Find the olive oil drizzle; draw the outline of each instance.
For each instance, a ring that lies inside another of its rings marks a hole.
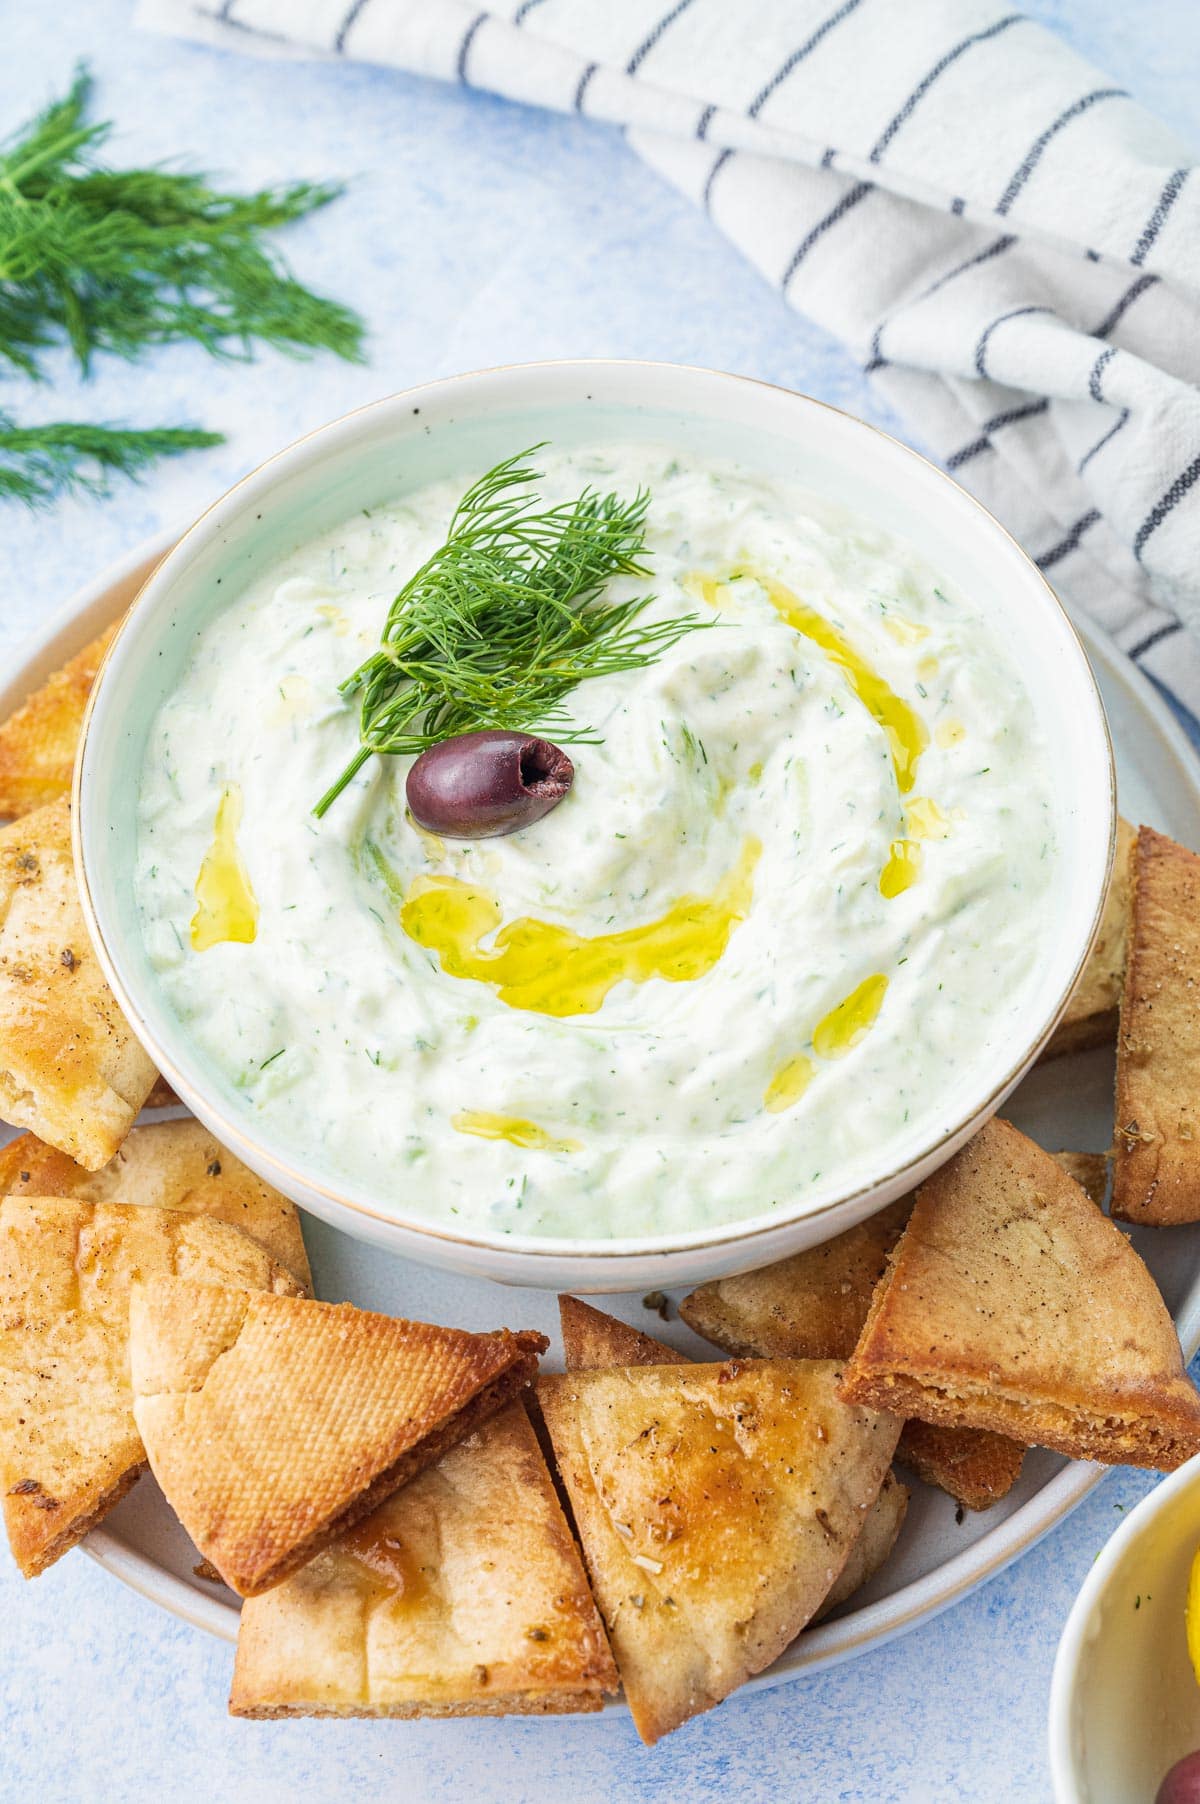
[[[619,981],[690,981],[706,975],[724,954],[732,929],[748,915],[761,843],[748,837],[735,864],[709,896],[684,895],[657,919],[617,933],[586,937],[560,925],[525,916],[504,925],[500,904],[484,891],[455,877],[421,874],[408,887],[400,913],[401,925],[412,939],[436,953],[446,974],[495,985],[499,999],[512,1007],[557,1017],[596,1013]]]
[[[817,1059],[826,1062],[843,1058],[861,1041],[873,1026],[882,1007],[890,981],[884,974],[876,973],[863,980],[818,1022],[812,1036],[812,1050]],[[764,1092],[763,1105],[768,1112],[779,1113],[791,1108],[804,1094],[817,1072],[818,1066],[804,1053],[790,1058],[778,1068]]]
[[[460,1110],[451,1117],[451,1124],[458,1132],[486,1139],[506,1141],[518,1147],[556,1153],[570,1153],[582,1150],[579,1142],[566,1138],[557,1138],[541,1127],[529,1120],[484,1111]]]
[[[197,906],[190,925],[191,946],[199,953],[228,942],[251,943],[256,939],[259,909],[249,876],[235,838],[242,817],[242,795],[238,785],[226,784],[216,810],[212,842],[202,862],[194,890]]]
[[[849,686],[886,735],[900,795],[907,795],[914,786],[918,762],[929,741],[928,731],[916,711],[874,670],[836,626],[817,610],[807,605],[785,585],[755,571],[746,571],[762,589],[779,617],[820,648],[845,677]]]

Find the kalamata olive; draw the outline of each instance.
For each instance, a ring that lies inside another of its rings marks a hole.
[[[574,772],[570,758],[555,744],[527,733],[499,730],[482,730],[445,739],[422,752],[408,773],[406,791],[409,810],[417,825],[444,837],[473,838],[505,835],[531,825],[549,813],[571,788]]]
[[[1155,1804],[1200,1804],[1200,1749],[1186,1756],[1172,1767],[1161,1782],[1155,1798]]]

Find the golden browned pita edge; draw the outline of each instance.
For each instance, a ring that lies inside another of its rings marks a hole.
[[[541,1377],[536,1393],[638,1734],[648,1744],[723,1698],[778,1657],[813,1616],[845,1565],[890,1464],[899,1430],[899,1419],[842,1403],[837,1362],[782,1360],[590,1370]]]
[[[270,1296],[165,1278],[137,1287],[130,1302],[130,1355],[135,1417],[156,1479],[202,1556],[240,1596],[255,1596],[280,1583],[529,1385],[547,1341],[532,1331],[473,1334],[306,1299]]]
[[[911,1417],[904,1423],[896,1453],[897,1461],[924,1482],[948,1494],[961,1508],[975,1512],[985,1511],[1008,1494],[1020,1478],[1027,1447],[1008,1435],[983,1429],[935,1425]]]
[[[1132,860],[1136,831],[1129,822],[1118,816],[1114,861],[1099,928],[1087,961],[1066,1008],[1041,1058],[1049,1059],[1113,1042],[1116,1037],[1131,914]]]
[[[1134,861],[1133,918],[1118,1037],[1112,1214],[1122,1220],[1160,1226],[1200,1220],[1200,857],[1164,836],[1144,826],[1139,830]]]
[[[571,1295],[561,1294],[558,1298],[565,1364],[568,1371],[593,1368],[688,1363],[686,1357],[668,1345]]]
[[[76,888],[71,852],[69,804],[60,800],[0,829],[0,1115],[14,1126],[29,1129],[91,1170],[106,1165],[116,1152],[155,1082],[156,1071],[127,1025],[99,967],[86,932]]]
[[[179,1098],[166,1080],[159,1074],[142,1108],[149,1110],[155,1110],[179,1105]]]
[[[145,1467],[145,1454],[133,1417],[128,1355],[129,1292],[135,1280],[158,1272],[288,1294],[298,1288],[295,1279],[258,1244],[231,1226],[177,1211],[29,1194],[0,1200],[0,1496],[10,1544],[19,1569],[28,1577],[36,1576],[66,1552],[119,1501]]]
[[[1200,1398],[1186,1376],[1175,1328],[1151,1275],[1127,1239],[1046,1153],[1005,1121],[993,1120],[919,1191],[910,1222],[876,1291],[861,1339],[845,1371],[843,1393],[849,1401],[896,1410],[936,1424],[984,1428],[1073,1457],[1171,1470],[1200,1450]]]
[[[849,1359],[857,1343],[877,1284],[910,1216],[914,1200],[911,1193],[833,1239],[763,1269],[704,1284],[680,1303],[680,1316],[701,1336],[730,1353],[762,1358],[789,1357]],[[944,1491],[966,1509],[983,1511],[1008,1493],[1020,1475],[1025,1449],[1003,1436],[970,1429],[905,1424],[895,1456],[924,1482]]]
[[[560,1294],[559,1305],[566,1371],[693,1362],[667,1345],[572,1296]],[[841,1573],[811,1621],[820,1621],[874,1576],[889,1556],[901,1531],[909,1500],[909,1492],[890,1468],[884,1477],[879,1495],[865,1516],[860,1532]]]
[[[116,622],[43,682],[0,726],[0,817],[17,817],[64,797],[70,792],[76,750],[86,704],[105,653],[116,628]]]
[[[264,1247],[273,1259],[290,1270],[306,1291],[313,1287],[297,1207],[238,1160],[192,1117],[132,1127],[115,1157],[97,1172],[89,1171],[33,1134],[24,1134],[0,1148],[0,1195],[31,1193],[179,1209],[220,1220],[239,1228]]]
[[[230,1709],[235,1716],[464,1716],[595,1711],[618,1684],[616,1669],[579,1555],[522,1402],[495,1415],[281,1585],[242,1607]]]

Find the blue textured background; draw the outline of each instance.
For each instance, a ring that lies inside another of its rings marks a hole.
[[[117,157],[190,159],[248,184],[301,176],[354,178],[348,197],[288,240],[301,274],[356,304],[371,323],[370,363],[364,369],[264,355],[252,365],[217,364],[183,347],[150,358],[138,370],[107,361],[83,388],[63,360],[51,386],[0,385],[0,404],[24,416],[204,423],[229,433],[225,447],[161,466],[145,486],[33,517],[11,506],[0,515],[0,653],[12,646],[88,575],[160,528],[187,520],[264,455],[342,410],[419,379],[498,362],[576,354],[647,356],[725,367],[799,387],[889,425],[861,375],[832,341],[794,316],[699,215],[641,168],[615,133],[365,68],[253,62],[132,34],[124,0],[59,0],[55,6],[0,5],[0,131],[66,82],[74,58],[87,56],[98,78],[97,109],[120,122]],[[1069,1605],[1099,1547],[1150,1480],[1119,1472],[1025,1560],[935,1622],[884,1649],[804,1683],[732,1702],[646,1753],[626,1719],[456,1724],[242,1724],[225,1717],[231,1650],[171,1620],[74,1554],[29,1586],[0,1551],[0,1799],[87,1804],[145,1796],[203,1800],[533,1800],[785,1800],[789,1804],[1010,1804],[1048,1798],[1043,1727],[1053,1651]],[[1028,8],[1193,137],[1200,90],[1200,20],[1195,1],[1038,0]]]

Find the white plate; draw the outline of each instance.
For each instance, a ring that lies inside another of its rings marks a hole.
[[[916,1483],[901,1540],[885,1568],[837,1616],[804,1635],[754,1686],[776,1685],[871,1648],[943,1609],[1013,1561],[1066,1515],[1102,1475],[1102,1469],[1035,1450],[1028,1455],[1020,1485],[989,1512],[958,1519],[950,1498]],[[557,1346],[557,1309],[551,1295],[461,1279],[388,1255],[307,1217],[305,1228],[318,1294],[329,1300],[349,1299],[368,1307],[481,1330],[499,1325],[541,1328]],[[1117,755],[1122,810],[1129,818],[1146,820],[1189,845],[1200,847],[1200,770],[1186,739],[1153,688],[1106,639],[1087,628],[1083,634],[1104,694]],[[239,1606],[231,1593],[193,1575],[197,1554],[147,1477],[84,1543],[84,1550],[115,1576],[171,1613],[230,1642],[236,1638]],[[1039,1068],[1017,1091],[1006,1112],[1048,1148],[1105,1149],[1112,1129],[1112,1058],[1103,1050]],[[133,596],[148,570],[172,542],[167,539],[141,550],[76,596],[0,685],[0,718],[51,670],[100,631]],[[1164,1292],[1189,1359],[1200,1343],[1200,1229],[1199,1225],[1163,1233],[1137,1229],[1132,1236]],[[664,1325],[634,1295],[604,1299],[604,1307],[695,1355],[712,1353],[675,1319]]]

